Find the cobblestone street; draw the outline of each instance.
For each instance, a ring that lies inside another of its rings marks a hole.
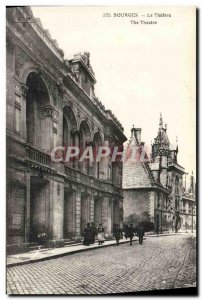
[[[68,256],[36,263],[21,266],[11,267],[7,269],[7,294],[98,294],[121,293],[153,290],[158,289],[180,288],[192,286],[196,286],[196,239],[190,234],[183,234],[172,236],[147,237],[142,246],[136,240],[131,248],[128,243],[118,246],[112,246],[100,249],[74,254]]]

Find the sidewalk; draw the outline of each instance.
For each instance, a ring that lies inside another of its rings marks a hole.
[[[92,245],[88,246],[84,246],[84,245],[80,243],[66,246],[59,248],[48,248],[36,250],[31,251],[24,253],[9,255],[7,257],[7,267],[11,267],[16,266],[32,263],[47,260],[57,258],[68,255],[74,254],[80,252],[89,251],[94,249],[98,249],[104,247],[113,246],[117,245],[115,240],[110,240],[112,241],[105,241],[103,245],[99,245],[96,243]],[[173,235],[184,234],[182,233],[165,233],[163,234],[158,234],[160,235],[153,234],[149,235],[145,235],[144,239],[146,239],[152,237],[170,236]],[[120,244],[127,243],[129,243],[129,239],[127,240],[124,238],[120,240]],[[133,240],[133,242],[137,242],[138,238],[135,236]],[[186,234],[188,233],[183,233]]]
[[[96,243],[92,245],[88,246],[86,246],[82,244],[75,244],[71,246],[66,246],[59,248],[49,248],[36,250],[24,253],[16,254],[12,255],[8,255],[6,261],[7,267],[11,267],[16,266],[32,263],[47,260],[57,258],[68,255],[74,254],[79,252],[90,251],[88,250],[98,249],[103,247],[112,246],[116,245],[116,240],[111,240],[113,241],[105,241],[103,245],[99,245]],[[124,239],[120,240],[120,244],[127,243],[129,243],[129,238],[127,241],[124,237]],[[134,242],[138,241],[138,237],[134,237],[133,242]]]

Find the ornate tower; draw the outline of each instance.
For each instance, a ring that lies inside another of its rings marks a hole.
[[[152,160],[154,163],[158,163],[158,176],[157,180],[159,184],[162,184],[165,188],[167,185],[167,174],[168,164],[168,160],[170,153],[170,148],[169,150],[170,143],[167,134],[167,128],[166,123],[164,127],[163,125],[162,114],[160,114],[159,128],[157,136],[154,140],[154,142],[152,146]]]

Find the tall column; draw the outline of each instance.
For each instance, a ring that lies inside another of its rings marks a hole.
[[[48,226],[49,228],[48,232],[49,240],[53,239],[53,203],[54,187],[54,181],[52,178],[50,181],[50,190],[49,205],[49,226]]]
[[[64,184],[63,182],[55,181],[53,183],[53,239],[55,240],[59,240],[63,239],[63,235],[64,215]]]
[[[109,233],[112,233],[113,229],[112,231],[113,226],[112,211],[112,203],[111,198],[109,198],[108,203],[108,229]]]
[[[111,201],[111,230],[113,234],[114,228],[114,204],[113,199],[109,200]]]
[[[25,215],[25,242],[29,242],[30,236],[30,185],[31,187],[30,182],[30,173],[27,169],[26,174],[26,198]]]
[[[41,108],[40,113],[41,113],[40,117],[40,121],[36,124],[38,132],[36,132],[36,136],[37,140],[36,142],[36,146],[40,146],[40,148],[46,151],[51,151],[49,150],[56,146],[57,130],[58,116],[58,112],[54,109],[53,109],[51,105],[47,105],[42,107]],[[53,140],[54,135],[52,134],[55,134],[55,142],[54,139]]]
[[[21,97],[22,95],[22,100],[21,107],[22,107],[21,111],[21,115],[22,131],[22,137],[26,139],[27,138],[27,134],[26,117],[26,108],[27,102],[26,104],[27,96],[27,91],[28,89],[26,85],[22,84],[21,85],[21,93],[22,91]]]
[[[91,191],[90,200],[90,219],[89,217],[90,222],[94,222],[94,190]]]
[[[102,224],[105,229],[105,233],[110,234],[111,234],[112,230],[112,224],[111,215],[111,211],[110,200],[108,196],[105,196],[102,201]]]
[[[75,147],[79,147],[79,132],[80,131],[77,130],[73,131],[74,137],[74,145]],[[75,164],[74,164],[76,169],[80,168],[79,167],[79,156],[75,157]]]
[[[81,234],[81,190],[79,186],[78,187],[78,188],[76,192],[75,199],[75,232],[76,236],[80,236]]]
[[[113,208],[113,222],[116,226],[118,223],[118,226],[120,222],[119,215],[119,203],[117,199],[114,199]]]
[[[98,196],[95,198],[94,196],[94,222],[96,227],[98,227],[99,224],[102,223],[102,198]]]

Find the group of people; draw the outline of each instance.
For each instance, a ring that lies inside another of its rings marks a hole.
[[[144,232],[144,228],[140,222],[136,228],[134,228],[132,223],[130,226],[126,225],[124,229],[122,233],[122,229],[117,224],[114,231],[114,238],[115,236],[117,246],[119,246],[119,240],[123,238],[123,232],[127,241],[128,237],[130,240],[130,246],[132,246],[132,242],[133,238],[135,235],[139,237],[139,244],[142,245],[143,243]],[[104,243],[105,239],[105,232],[103,227],[102,224],[99,224],[98,228],[96,228],[93,222],[91,223],[87,223],[87,227],[84,230],[84,239],[83,244],[88,246],[95,243],[95,238],[97,235],[98,245],[102,245]]]
[[[144,228],[140,222],[136,228],[133,227],[133,223],[132,225],[131,223],[129,228],[126,224],[124,231],[125,232],[125,236],[126,240],[128,237],[130,240],[130,246],[132,246],[132,240],[135,235],[139,237],[139,244],[141,244],[142,246],[143,242],[144,232]]]
[[[102,225],[103,224],[99,224],[98,228],[97,229],[93,222],[90,223],[87,223],[87,227],[84,230],[84,239],[83,244],[87,246],[88,246],[95,243],[95,237],[97,236],[98,241],[98,245],[102,245],[103,244],[105,240],[104,233],[104,229]]]
[[[133,238],[135,235],[139,237],[139,244],[143,245],[144,229],[144,228],[140,222],[136,228],[133,227],[133,224],[130,224],[130,226],[126,225],[123,231],[126,239],[126,241],[128,237],[130,240],[130,246],[132,246],[132,242]],[[114,234],[116,241],[117,247],[119,244],[119,240],[123,238],[123,234],[122,231],[119,226],[116,226]]]

